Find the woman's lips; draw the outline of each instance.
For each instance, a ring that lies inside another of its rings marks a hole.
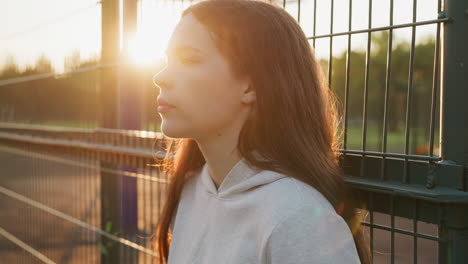
[[[158,108],[158,112],[163,113],[165,113],[176,107],[174,107],[166,105],[159,105]]]
[[[163,113],[165,113],[176,107],[174,105],[168,104],[170,103],[163,98],[162,97],[158,97],[157,101],[158,105],[158,112]]]

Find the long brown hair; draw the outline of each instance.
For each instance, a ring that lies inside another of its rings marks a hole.
[[[360,225],[360,220],[350,199],[349,192],[343,178],[343,173],[335,153],[339,142],[339,121],[336,106],[337,101],[334,92],[330,90],[303,30],[292,16],[281,7],[258,0],[208,0],[194,4],[185,9],[182,16],[191,13],[213,34],[217,47],[229,62],[234,73],[240,76],[247,75],[251,78],[252,87],[256,93],[256,99],[251,112],[240,132],[237,146],[240,153],[250,164],[258,168],[282,173],[308,184],[322,193],[343,217],[352,231],[359,255],[362,263],[371,263],[370,253]],[[184,184],[192,171],[199,169],[206,162],[194,139],[172,139],[167,146],[162,170],[170,178],[164,207],[157,226],[156,235],[160,263],[167,263],[170,244],[170,223],[175,213]],[[258,151],[264,159],[259,160],[253,155],[252,150]]]

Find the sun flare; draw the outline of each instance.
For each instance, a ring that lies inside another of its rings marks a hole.
[[[134,35],[127,40],[127,48],[126,52],[129,59],[134,63],[142,65],[148,65],[156,62],[164,58],[164,51],[166,48],[171,35],[180,17],[179,10],[177,12],[168,6],[156,6],[148,5],[140,10],[144,23],[139,23],[137,31]]]
[[[153,38],[146,34],[139,33],[134,36],[128,39],[127,55],[132,62],[142,65],[148,65],[154,63],[158,60],[164,58],[164,50],[167,43],[167,39],[162,38]]]

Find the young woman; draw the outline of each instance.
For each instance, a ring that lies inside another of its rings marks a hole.
[[[153,78],[160,90],[158,110],[162,118],[161,128],[164,135],[173,139],[168,146],[163,171],[169,175],[168,195],[156,232],[160,263],[179,264],[199,263],[208,264],[244,264],[367,263],[371,261],[354,208],[348,204],[343,176],[334,151],[337,145],[337,118],[333,96],[323,78],[312,49],[303,31],[293,17],[280,7],[265,2],[249,0],[209,0],[196,3],[185,10],[170,39],[167,50],[167,66]]]

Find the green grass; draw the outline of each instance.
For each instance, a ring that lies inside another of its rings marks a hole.
[[[424,131],[420,128],[411,128],[411,134],[409,140],[410,153],[415,154],[426,154],[428,148],[429,136],[424,136]],[[397,131],[388,131],[387,136],[387,152],[392,152],[399,153],[404,152],[405,142],[405,132],[404,128]],[[377,151],[381,151],[383,138],[382,133],[376,126],[369,125],[367,129],[366,140],[366,150]],[[362,127],[354,126],[348,128],[347,143],[347,149],[362,149]],[[436,130],[434,136],[434,148],[438,147],[439,130]]]

